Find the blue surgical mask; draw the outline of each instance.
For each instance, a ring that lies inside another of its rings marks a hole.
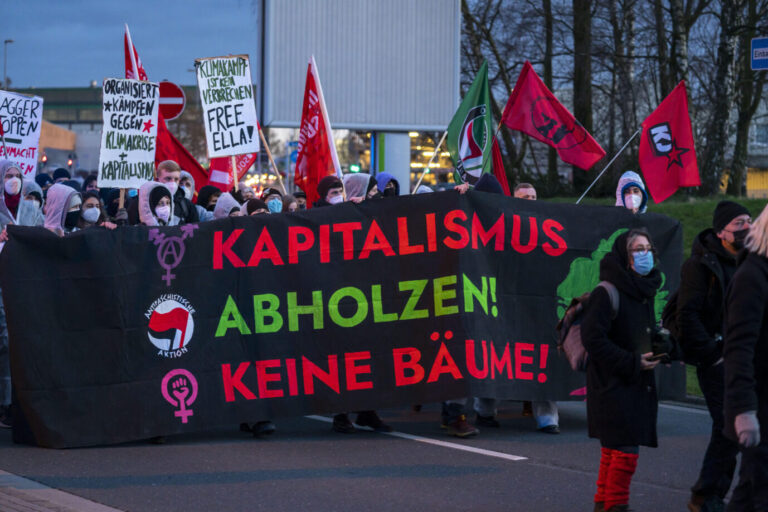
[[[137,196],[138,194],[138,189],[128,189],[127,193],[129,197],[131,197],[132,198]]]
[[[280,213],[282,210],[282,200],[278,199],[272,199],[267,202],[268,209],[270,210],[270,213]]]
[[[653,253],[650,251],[644,253],[640,252],[633,252],[634,268],[635,272],[643,276],[648,275],[653,268],[654,262]]]

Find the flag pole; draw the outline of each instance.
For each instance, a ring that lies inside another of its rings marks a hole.
[[[258,125],[258,129],[261,140],[265,148],[267,155],[277,179],[280,186],[284,195],[288,194],[285,188],[280,174],[274,160],[260,125]]]
[[[238,176],[236,160],[236,156],[232,154],[231,158],[231,162],[233,181],[235,193],[236,192],[238,191]]]
[[[601,172],[589,186],[584,192],[581,196],[576,202],[578,205],[580,202],[594,185],[624,150],[641,131],[639,128],[622,147],[618,151],[612,159],[608,163]]]
[[[421,174],[412,192],[413,194],[417,190],[421,183],[426,173],[429,172],[430,165],[432,164],[437,155],[439,151],[441,146],[445,140],[447,135],[447,129],[443,134],[440,140],[435,148],[431,157],[425,169]]]
[[[127,23],[125,23],[126,36],[128,41],[128,47],[131,62],[134,79],[139,80],[139,76],[136,58],[134,51],[134,47],[132,41],[129,29]],[[123,209],[125,205],[125,188],[121,188],[119,195],[118,209]]]

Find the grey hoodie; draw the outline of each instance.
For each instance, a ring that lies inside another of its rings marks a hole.
[[[17,220],[19,225],[26,226],[43,226],[44,222],[43,206],[36,207],[34,203],[29,202],[25,199],[31,192],[37,192],[42,199],[43,195],[41,187],[33,180],[27,180],[23,182],[22,191],[22,199],[19,205]]]
[[[25,202],[24,198],[28,192],[26,190],[30,183],[37,187],[37,191],[42,193],[41,190],[34,181],[23,180],[21,193],[22,195],[17,211],[17,215],[15,219],[5,203],[5,196],[3,188],[5,175],[9,169],[16,168],[21,172],[19,167],[7,159],[0,162],[0,230],[4,229],[8,224],[12,224],[24,226],[39,226],[43,224],[42,219],[42,214],[33,204]]]
[[[48,188],[45,209],[45,217],[44,226],[48,229],[60,235],[68,231],[65,227],[65,222],[66,216],[74,198],[81,202],[81,197],[79,192],[68,186],[61,184],[56,184]]]
[[[367,173],[352,173],[344,175],[342,182],[346,191],[347,201],[353,197],[362,197],[365,199],[367,194],[368,186],[371,176]]]
[[[215,206],[213,214],[214,219],[226,218],[234,208],[240,209],[241,206],[230,193],[222,193],[219,197]]]
[[[643,213],[646,211],[648,199],[648,195],[641,177],[635,171],[626,171],[620,178],[616,190],[616,206],[626,207],[623,196],[625,190],[632,186],[636,186],[641,190],[643,197],[638,213]]]
[[[148,226],[160,226],[158,220],[152,211],[149,202],[150,193],[157,187],[163,187],[167,188],[164,184],[153,181],[145,182],[139,189],[138,196],[138,208],[140,220],[141,223]],[[171,199],[170,206],[171,212],[170,210],[169,223],[166,225],[178,225],[179,219],[173,215],[174,203]],[[170,190],[168,190],[169,194],[170,196]]]

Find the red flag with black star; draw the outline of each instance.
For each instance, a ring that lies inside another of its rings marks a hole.
[[[681,81],[653,112],[642,122],[642,132],[639,149],[639,165],[650,193],[656,203],[660,203],[672,195],[680,187],[692,187],[701,185],[695,152],[691,123],[689,115],[685,82]]]

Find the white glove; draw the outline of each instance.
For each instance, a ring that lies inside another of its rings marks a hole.
[[[747,448],[751,448],[757,446],[760,442],[760,426],[756,415],[756,411],[747,411],[736,416],[734,424],[736,433],[737,433],[739,444]]]

